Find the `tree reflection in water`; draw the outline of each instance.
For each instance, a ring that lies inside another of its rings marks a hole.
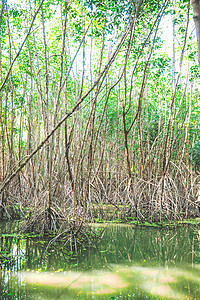
[[[11,232],[10,227],[6,229],[0,239],[1,266],[0,281],[0,294],[3,299],[45,299],[71,299],[81,298],[86,299],[128,299],[134,298],[139,299],[150,298],[191,299],[200,299],[199,282],[200,260],[198,227],[192,226],[186,226],[174,229],[140,228],[134,228],[130,226],[110,225],[106,227],[102,241],[97,243],[94,247],[78,249],[78,253],[73,253],[61,243],[52,244],[46,252],[48,241],[28,238],[24,239],[9,235],[5,232]],[[95,227],[96,231],[105,230],[100,227]]]

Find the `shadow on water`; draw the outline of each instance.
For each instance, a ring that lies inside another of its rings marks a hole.
[[[9,226],[1,224],[0,251],[1,262],[0,279],[0,299],[200,299],[200,232],[197,226],[186,226],[174,229],[140,228],[134,228],[130,226],[110,225],[106,227],[102,240],[91,248],[81,248],[77,254],[72,253],[64,244],[56,243],[52,245],[45,251],[49,241],[28,238],[24,239],[16,237]],[[97,226],[94,230],[101,232],[105,228]]]

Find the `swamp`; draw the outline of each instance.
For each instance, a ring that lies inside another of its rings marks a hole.
[[[200,4],[198,0],[0,0],[0,299],[193,299],[200,299],[200,93]]]
[[[3,299],[200,299],[200,224],[200,218],[197,223],[183,225],[173,228],[134,227],[130,225],[118,224],[97,224],[92,226],[93,230],[103,232],[103,237],[90,247],[83,247],[74,251],[67,248],[64,242],[56,242],[50,246],[48,241],[37,237],[31,238],[28,235],[22,238],[16,236],[15,229],[12,224],[1,223],[1,233],[0,251],[3,255],[0,277],[0,288]]]

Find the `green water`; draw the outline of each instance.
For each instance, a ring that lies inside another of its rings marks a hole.
[[[109,225],[104,228],[99,226],[92,228],[98,232],[102,232],[103,237],[94,247],[79,249],[77,253],[72,253],[66,245],[57,243],[52,245],[47,249],[48,241],[28,238],[19,238],[13,235],[12,223],[2,224],[0,226],[0,299],[128,299],[200,299],[200,226],[184,226],[174,229],[142,228],[120,225]]]

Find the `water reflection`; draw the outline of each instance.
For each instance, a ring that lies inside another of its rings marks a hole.
[[[200,252],[198,227],[185,226],[174,230],[167,229],[163,230],[151,228],[133,228],[129,226],[112,225],[107,227],[101,241],[97,243],[95,247],[87,249],[83,248],[75,255],[63,244],[58,243],[53,245],[46,251],[48,241],[28,238],[23,239],[7,235],[8,231],[3,227],[4,233],[0,239],[0,256],[1,260],[0,283],[0,298],[5,299],[97,299],[194,299],[200,299]],[[98,226],[95,230],[100,232],[105,229]]]
[[[143,291],[147,292],[149,295],[172,299],[199,299],[199,294],[198,289],[200,281],[199,272],[198,268],[187,270],[175,268],[169,269],[162,267],[157,268],[155,267],[149,268],[138,266],[119,266],[113,265],[112,267],[113,271],[105,271],[75,272],[63,272],[59,274],[46,272],[43,275],[42,273],[30,272],[23,273],[23,277],[28,284],[34,286],[53,287],[58,289],[65,288],[67,289],[68,293],[75,291],[77,295],[100,296],[110,296],[118,294],[120,291],[130,295],[134,293],[134,289],[138,288]],[[190,287],[195,287],[195,289],[191,291]]]

